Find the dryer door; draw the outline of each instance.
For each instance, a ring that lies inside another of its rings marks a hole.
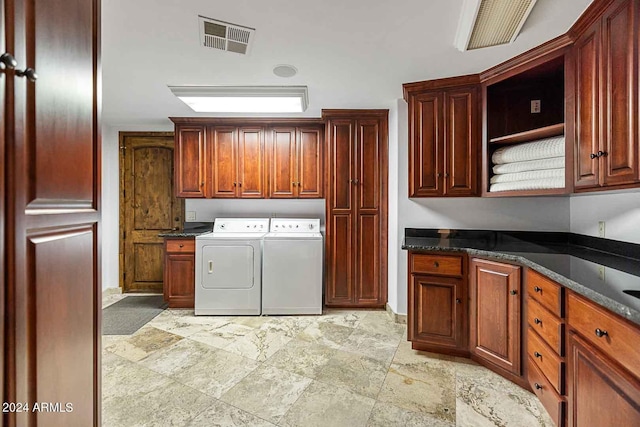
[[[254,285],[255,250],[251,244],[238,242],[237,244],[229,245],[205,245],[202,250],[201,281],[201,286],[206,289],[251,289]]]

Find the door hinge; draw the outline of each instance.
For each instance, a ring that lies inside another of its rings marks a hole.
[[[123,240],[126,239],[126,231],[124,231],[123,234]]]

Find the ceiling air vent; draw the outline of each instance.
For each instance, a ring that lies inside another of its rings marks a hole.
[[[244,54],[248,54],[255,33],[255,29],[225,22],[212,19],[207,17],[199,16],[199,24],[201,45],[205,47],[210,48]]]
[[[464,0],[455,41],[456,47],[462,51],[510,43],[515,40],[534,6],[537,0]]]

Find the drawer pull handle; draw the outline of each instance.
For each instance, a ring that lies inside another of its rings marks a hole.
[[[597,154],[593,153],[591,153],[590,156],[591,159],[594,159],[598,157]]]
[[[534,383],[534,385],[535,389],[539,390],[543,388],[540,384],[536,383]]]
[[[534,323],[538,325],[542,323],[542,322],[539,318],[535,318],[534,321]]]
[[[512,295],[517,295],[517,290],[511,290],[510,293]]]
[[[535,351],[537,352],[534,352],[534,356],[537,358],[541,358],[542,356],[539,352]]]
[[[208,273],[211,274],[213,273],[213,261],[209,260],[211,261],[208,261]]]
[[[435,261],[434,263],[434,267],[438,268],[439,266],[439,262]]]
[[[595,331],[596,336],[600,337],[600,338],[606,335],[608,335],[608,332],[606,330],[602,330],[598,328],[596,328]]]
[[[537,286],[535,286],[534,289],[535,292],[540,293],[542,290],[543,289]]]

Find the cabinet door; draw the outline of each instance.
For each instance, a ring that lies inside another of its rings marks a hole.
[[[210,152],[211,166],[211,189],[209,197],[218,198],[232,198],[236,197],[237,185],[237,129],[233,127],[212,127],[208,133],[210,140],[208,147]]]
[[[414,96],[410,99],[409,110],[409,138],[410,142],[409,153],[409,197],[437,196],[443,194],[442,183],[443,139],[444,135],[443,116],[443,96],[441,92],[430,92]]]
[[[640,381],[619,367],[616,362],[603,355],[574,332],[570,332],[568,340],[568,384],[569,426],[575,427],[588,426],[640,426]]]
[[[444,159],[444,195],[453,196],[470,196],[475,194],[477,190],[477,154],[479,139],[478,125],[479,121],[477,91],[476,87],[446,92],[444,100],[445,118],[444,116],[445,130]]]
[[[591,156],[599,151],[600,131],[599,103],[600,51],[600,21],[596,21],[574,44],[576,93],[575,100],[575,139],[574,162],[574,184],[576,188],[582,188],[598,186],[599,182],[599,159]]]
[[[200,198],[205,197],[205,130],[204,126],[181,126],[176,129],[175,142],[175,184],[177,197]]]
[[[470,288],[471,294],[470,325],[470,345],[471,351],[481,358],[518,376],[521,372],[520,334],[521,324],[520,267],[496,262],[477,259],[473,259],[471,263]]]
[[[264,183],[264,132],[263,128],[240,128],[238,131],[238,167],[237,196],[243,198],[264,198],[266,187]]]
[[[352,184],[356,201],[356,245],[356,301],[360,304],[386,304],[386,296],[382,302],[381,287],[381,268],[380,257],[381,245],[380,232],[381,228],[380,201],[381,172],[380,167],[383,148],[381,134],[380,123],[377,119],[358,120],[356,138],[355,175]]]
[[[270,144],[269,172],[269,198],[293,198],[297,196],[296,177],[296,129],[291,127],[271,128],[269,146]]]
[[[164,276],[164,299],[169,303],[169,307],[176,308],[194,308],[195,282],[195,253],[167,253],[165,257]]]
[[[422,275],[412,275],[409,296],[410,301],[408,339],[413,342],[453,349],[465,349],[467,331],[466,326],[466,298],[461,279]]]
[[[333,119],[328,124],[328,178],[326,244],[327,272],[325,299],[327,305],[352,305],[354,301],[354,285],[355,281],[354,258],[355,228],[353,206],[353,175],[355,137],[354,133],[355,121],[350,119]]]
[[[297,170],[296,193],[299,198],[322,198],[324,182],[323,178],[324,174],[323,163],[323,133],[321,128],[299,128],[297,131]]]
[[[636,10],[638,2],[630,0],[617,0],[607,9],[602,20],[602,75],[603,137],[600,149],[606,153],[601,159],[603,185],[610,185],[632,183],[638,179],[638,161],[637,116],[637,51],[638,39]]]

